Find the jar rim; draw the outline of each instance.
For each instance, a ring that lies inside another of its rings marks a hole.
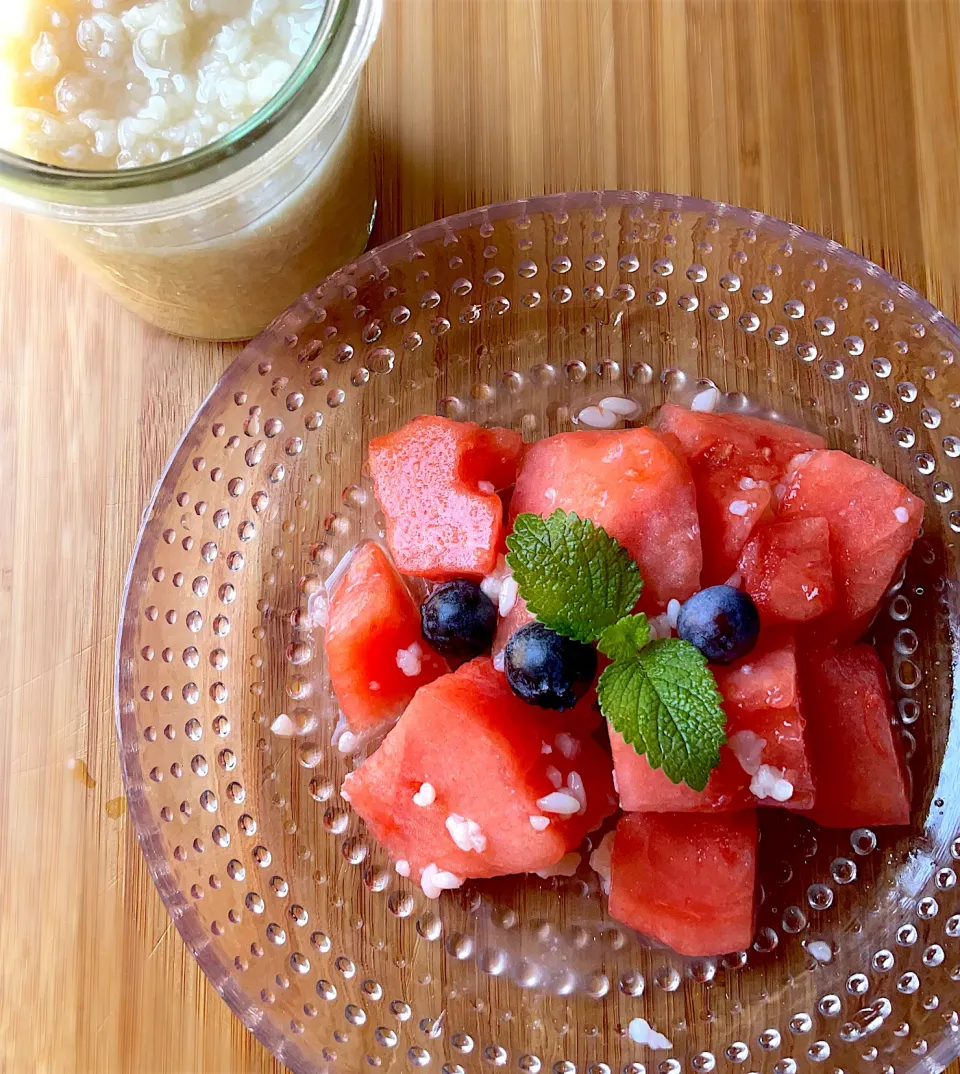
[[[303,117],[339,76],[344,88],[351,85],[370,52],[380,25],[382,0],[327,0],[317,32],[294,71],[278,92],[244,122],[207,145],[172,160],[135,168],[102,170],[74,169],[47,164],[0,147],[0,186],[22,199],[95,205],[107,196],[114,200],[142,201],[146,192],[165,188],[172,195],[183,191],[184,185],[207,174],[211,183],[223,177],[225,166],[233,162],[246,164],[257,155],[257,148],[272,137],[276,142]],[[326,111],[333,113],[343,93],[331,94]],[[339,51],[338,62],[323,71],[323,61]],[[324,79],[317,88],[314,77],[319,75]]]

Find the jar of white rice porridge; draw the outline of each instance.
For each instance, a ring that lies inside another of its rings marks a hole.
[[[122,303],[152,323],[176,334],[218,340],[248,340],[308,288],[361,252],[370,235],[376,204],[360,75],[379,28],[382,0],[14,0],[12,17],[5,6],[0,35],[0,199],[36,218],[67,253]]]

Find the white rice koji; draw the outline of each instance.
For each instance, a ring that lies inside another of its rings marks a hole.
[[[319,25],[325,0],[54,0],[50,5],[36,0],[14,0],[12,14],[0,42],[0,95],[9,114],[2,117],[8,147],[51,164],[99,170],[138,167],[169,160],[202,148],[247,121],[281,89],[306,51]]]

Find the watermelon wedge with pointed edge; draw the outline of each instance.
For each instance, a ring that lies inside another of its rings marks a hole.
[[[766,634],[753,652],[731,667],[712,666],[727,717],[728,744],[720,748],[721,762],[711,775],[704,790],[698,792],[684,783],[673,784],[661,769],[652,769],[647,760],[611,728],[610,734],[618,792],[622,808],[632,812],[722,812],[765,806],[802,810],[811,808],[816,797],[800,699],[796,642],[789,631]],[[792,789],[789,798],[780,798],[787,789],[774,781],[785,779]],[[761,798],[751,790],[751,783],[767,795]]]
[[[837,651],[810,652],[804,656],[802,666],[807,731],[817,789],[816,803],[809,815],[824,827],[847,828],[908,824],[910,819],[909,783],[898,732],[893,723],[893,705],[883,664],[872,646],[861,644]]]
[[[417,689],[448,671],[447,663],[423,640],[418,605],[381,547],[367,541],[356,548],[330,600],[325,638],[326,667],[340,707],[352,732],[361,733],[400,716]]]
[[[645,428],[616,431],[582,431],[558,434],[535,443],[527,449],[511,502],[511,520],[524,511],[547,517],[559,508],[592,520],[620,542],[638,563],[645,582],[640,604],[641,610],[661,612],[672,597],[683,601],[699,588],[701,557],[700,534],[693,483],[686,462],[673,449],[675,442]]]
[[[658,412],[651,425],[656,429],[675,436],[689,465],[695,484],[703,543],[702,587],[724,583],[733,575],[742,549],[760,520],[772,515],[774,490],[795,454],[824,446],[821,437],[790,425],[742,415],[699,412],[666,403]]]
[[[827,520],[836,595],[834,611],[823,626],[848,642],[860,637],[872,619],[881,600],[918,535],[923,519],[924,502],[880,469],[840,451],[823,451],[802,454],[793,460],[785,477],[778,515],[784,519],[821,517]]]
[[[609,912],[612,918],[689,957],[718,955],[748,949],[753,937],[755,907],[758,830],[755,810],[726,814],[655,814],[629,813],[620,818],[613,843],[610,880]]]
[[[469,422],[458,423],[442,417],[420,416],[393,432],[370,441],[369,461],[376,497],[385,517],[387,542],[400,573],[441,581],[464,577],[479,580],[493,569],[503,541],[503,504],[498,492],[512,486],[524,445],[518,433],[502,428],[486,429]]]
[[[834,608],[835,592],[828,522],[822,517],[804,516],[793,519],[760,524],[744,548],[739,561],[740,587],[752,597],[757,606],[763,624],[810,622],[830,612]]]
[[[463,880],[546,869],[560,860],[616,809],[608,753],[587,735],[556,743],[560,730],[554,715],[517,699],[489,657],[480,657],[420,689],[377,751],[344,780],[344,793],[382,846],[416,881],[439,870]]]

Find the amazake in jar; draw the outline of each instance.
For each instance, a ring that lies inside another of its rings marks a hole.
[[[377,207],[360,75],[379,28],[382,0],[109,0],[65,0],[66,6],[91,8],[81,23],[40,4],[51,26],[32,36],[20,69],[8,59],[0,85],[3,96],[0,199],[35,218],[73,259],[123,304],[152,323],[177,334],[216,340],[248,340],[308,288],[363,251]],[[182,21],[196,15],[218,31],[212,41]],[[142,72],[142,100],[125,98]]]

